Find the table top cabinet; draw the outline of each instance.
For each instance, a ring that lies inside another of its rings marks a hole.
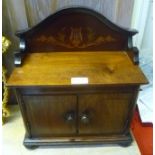
[[[19,51],[15,53],[15,60],[14,62],[16,66],[7,82],[7,86],[15,90],[17,98],[21,111],[26,131],[24,142],[25,147],[32,147],[42,145],[50,145],[91,144],[114,143],[122,145],[129,145],[132,141],[132,137],[130,133],[130,124],[135,106],[140,84],[147,84],[148,82],[145,76],[138,65],[138,49],[132,46],[132,37],[138,31],[121,28],[111,22],[103,16],[92,10],[85,8],[74,7],[61,10],[48,17],[40,23],[28,30],[16,33],[20,40],[20,47]]]

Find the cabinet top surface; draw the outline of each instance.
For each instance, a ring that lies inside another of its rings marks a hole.
[[[16,86],[14,87],[23,86],[67,86],[74,85],[70,82],[72,78],[79,78],[83,77],[88,79],[88,85],[106,85],[137,84],[144,84],[148,82],[146,78],[138,66],[133,64],[126,53],[121,51],[108,52],[89,52],[58,52],[40,53],[36,53],[28,54],[25,59],[24,64],[20,67],[16,67],[13,71],[10,77],[7,82],[7,86]]]

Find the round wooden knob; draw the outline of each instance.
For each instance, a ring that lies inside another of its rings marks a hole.
[[[90,120],[89,117],[89,115],[85,113],[83,113],[80,118],[81,122],[85,124],[88,124]]]
[[[75,119],[75,112],[74,111],[70,111],[66,113],[65,116],[65,121],[68,122],[73,122]]]

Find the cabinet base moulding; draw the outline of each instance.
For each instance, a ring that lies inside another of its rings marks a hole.
[[[61,137],[54,137],[48,138],[44,137],[36,138],[30,138],[26,136],[25,135],[24,143],[25,147],[30,148],[41,146],[48,146],[59,147],[68,146],[73,145],[71,146],[82,145],[94,145],[111,144],[117,144],[124,147],[128,146],[132,143],[133,139],[131,134],[129,133],[125,135],[120,135],[98,136],[83,136],[79,137],[75,136]]]

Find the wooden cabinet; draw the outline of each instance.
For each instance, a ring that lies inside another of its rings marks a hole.
[[[30,132],[29,134],[33,137],[56,136],[65,135],[100,134],[108,134],[106,133],[121,134],[127,128],[128,120],[128,115],[132,110],[128,110],[133,106],[134,94],[130,92],[123,93],[115,92],[108,93],[79,94],[71,95],[59,95],[59,94],[55,96],[51,95],[22,95],[23,102],[25,109],[30,128]]]
[[[132,141],[131,137],[129,133],[129,128],[139,87],[135,86],[99,87],[95,86],[95,87],[84,86],[80,86],[68,87],[61,88],[61,87],[50,88],[42,87],[21,87],[16,88],[17,95],[23,116],[27,133],[27,136],[24,141],[25,146],[49,145],[81,144],[112,143],[116,143],[120,144],[129,145]]]
[[[28,31],[18,32],[17,35],[20,39],[20,51],[15,54],[15,64],[16,66],[7,82],[8,87],[15,89],[16,94],[21,111],[26,131],[24,145],[28,147],[43,145],[57,145],[80,144],[90,144],[113,143],[124,145],[129,145],[132,141],[130,133],[130,124],[134,110],[140,85],[148,82],[145,76],[138,65],[138,49],[132,46],[132,36],[137,33],[135,30],[128,30],[120,28],[109,21],[99,14],[91,10],[84,8],[69,8],[60,11],[50,16],[42,22]],[[87,22],[78,22],[79,19]]]

